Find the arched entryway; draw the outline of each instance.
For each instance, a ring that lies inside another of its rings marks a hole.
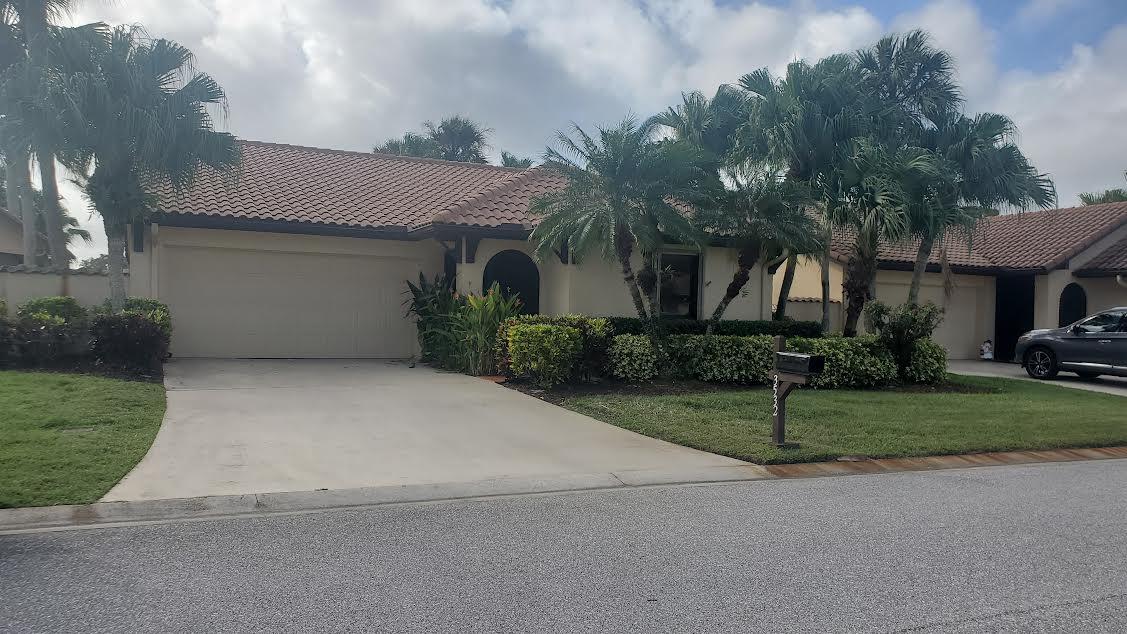
[[[1060,297],[1058,316],[1058,325],[1062,327],[1074,323],[1087,316],[1087,302],[1086,293],[1083,287],[1076,283],[1070,283],[1063,290]]]
[[[521,313],[526,314],[537,314],[539,310],[539,273],[535,262],[523,252],[512,250],[505,250],[494,255],[486,264],[483,275],[483,290],[489,289],[495,281],[505,294],[518,294],[522,302]]]

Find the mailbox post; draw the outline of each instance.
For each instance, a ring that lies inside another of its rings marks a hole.
[[[785,337],[777,335],[774,340],[775,364],[772,374],[773,390],[772,415],[772,432],[774,444],[778,447],[798,447],[797,443],[787,443],[785,439],[786,427],[786,399],[796,386],[806,384],[810,376],[821,373],[824,368],[824,356],[787,353]]]

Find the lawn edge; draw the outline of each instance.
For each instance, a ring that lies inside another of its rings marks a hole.
[[[361,509],[392,505],[633,488],[711,484],[896,473],[1120,459],[1127,459],[1127,445],[1097,448],[1036,450],[918,457],[769,465],[748,464],[723,467],[707,467],[689,471],[647,470],[533,478],[487,480],[472,482],[393,486],[353,489],[268,493],[141,501],[98,502],[90,504],[0,509],[0,535],[49,531],[230,518],[242,516],[291,515],[333,510]]]

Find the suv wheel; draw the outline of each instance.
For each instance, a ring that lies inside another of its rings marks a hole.
[[[1049,349],[1045,347],[1039,346],[1031,349],[1026,353],[1024,365],[1028,374],[1035,379],[1052,379],[1058,374],[1059,370],[1055,354]]]

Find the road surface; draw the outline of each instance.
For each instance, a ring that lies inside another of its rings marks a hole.
[[[817,630],[954,632],[1032,630],[1127,632],[1127,459],[914,473],[602,491],[413,504],[276,516],[260,516],[0,536],[0,629],[11,632],[40,631],[760,631]]]

